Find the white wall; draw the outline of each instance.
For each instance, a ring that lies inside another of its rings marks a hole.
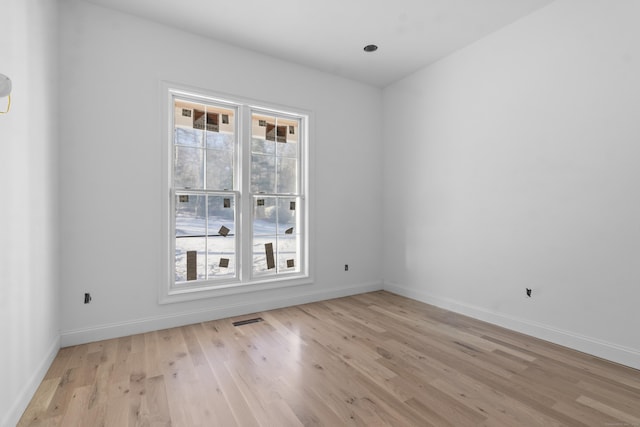
[[[57,243],[57,131],[56,127],[57,105],[56,89],[57,13],[55,3],[47,0],[3,0],[0,15],[0,72],[10,77],[13,83],[12,109],[8,115],[0,115],[0,224],[0,371],[0,426],[14,426],[59,349]],[[7,99],[0,100],[0,110],[5,110]]]
[[[294,65],[80,1],[61,1],[61,91],[63,98],[60,112],[61,144],[61,217],[62,345],[267,308],[381,288],[382,160],[381,124],[382,95],[379,89]],[[311,110],[315,118],[315,200],[315,284],[270,291],[158,306],[158,287],[161,274],[161,157],[160,86],[162,79],[216,91]],[[83,305],[83,292],[92,292],[92,304]],[[344,272],[344,263],[350,263],[350,272]]]
[[[639,310],[640,292],[640,103],[640,2],[633,0],[560,0],[518,22],[389,87],[384,90],[385,272],[384,288],[640,368]],[[525,287],[533,288],[533,298],[525,299]]]

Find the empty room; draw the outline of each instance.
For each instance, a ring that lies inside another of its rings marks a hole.
[[[0,9],[0,187],[2,198],[0,213],[0,426],[340,426],[640,426],[640,0],[483,0],[311,1],[3,0]]]

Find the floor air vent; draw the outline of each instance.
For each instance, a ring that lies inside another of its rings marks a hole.
[[[257,318],[255,318],[238,321],[233,322],[233,325],[237,327],[238,326],[246,325],[249,324],[256,323],[264,321],[265,320],[259,317]]]

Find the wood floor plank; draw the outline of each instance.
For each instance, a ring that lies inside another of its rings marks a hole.
[[[131,427],[141,426],[149,423],[149,415],[146,411],[146,408],[143,404],[143,397],[146,392],[145,384],[145,380],[147,376],[147,372],[145,362],[145,355],[138,354],[131,357],[129,368],[130,370],[130,375],[128,383],[128,397],[128,410],[127,425]]]
[[[571,419],[575,420],[571,425],[580,425],[578,424],[589,426],[625,426],[622,422],[610,416],[585,405],[580,404],[574,401],[570,402],[563,401],[556,403],[553,407],[554,409],[564,414]]]
[[[630,425],[640,425],[640,417],[635,417],[625,412],[608,405],[604,403],[586,396],[581,396],[575,401],[578,403],[590,407],[614,418],[615,419]]]
[[[71,427],[85,427],[84,419],[86,416],[86,410],[91,391],[91,385],[84,385],[74,389],[73,392],[65,409],[64,414],[61,420],[61,425]]]
[[[129,401],[129,395],[130,391],[129,386],[129,379],[120,383],[110,384],[109,385],[107,401],[107,405],[105,410],[104,427],[125,427],[128,425]]]
[[[214,372],[210,367],[207,355],[212,353],[211,350],[214,345],[208,337],[207,332],[202,324],[199,324],[190,329],[196,339],[204,357],[203,363],[196,364],[196,372],[202,384],[202,390],[203,396],[207,396],[206,400],[211,415],[209,419],[213,425],[223,425],[231,427],[238,425],[229,402]],[[200,360],[198,356],[197,360]]]
[[[60,349],[53,362],[46,374],[44,378],[45,380],[53,378],[57,378],[58,379],[62,377],[67,369],[68,362],[76,347],[66,347]]]
[[[162,385],[166,384],[166,391],[171,418],[175,424],[189,426],[200,424],[197,400],[193,401],[192,389],[189,385],[194,376],[192,367],[187,357],[187,348],[179,328],[166,329],[158,332],[157,349],[161,373],[150,378],[161,378]]]
[[[19,427],[64,426],[132,427],[137,426],[376,426],[571,426],[640,425],[640,371],[635,370],[384,291],[377,292],[184,326],[61,349],[21,419]],[[261,316],[264,321],[234,327],[232,321]]]
[[[35,394],[28,408],[26,409],[18,426],[19,427],[25,426],[31,424],[41,423],[46,419],[45,414],[57,389],[60,379],[58,378],[49,378],[43,380]],[[53,368],[58,370],[58,367]]]
[[[157,376],[145,379],[145,386],[147,391],[144,397],[145,405],[149,414],[150,425],[159,427],[164,426],[170,427],[173,424],[173,417],[169,410],[169,405],[167,393],[167,389],[165,386],[165,378],[162,374]],[[182,424],[185,425],[197,425],[194,423],[189,424]]]
[[[640,403],[637,398],[637,394],[630,393],[625,389],[618,387],[608,382],[599,382],[593,379],[586,379],[579,382],[578,387],[583,391],[584,395],[609,405],[640,419]]]

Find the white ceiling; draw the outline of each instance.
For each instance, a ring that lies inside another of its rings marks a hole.
[[[489,34],[550,3],[555,0],[268,0],[88,0],[91,2],[272,56],[378,86],[383,87]],[[376,53],[364,53],[363,46],[374,43],[380,47]]]

